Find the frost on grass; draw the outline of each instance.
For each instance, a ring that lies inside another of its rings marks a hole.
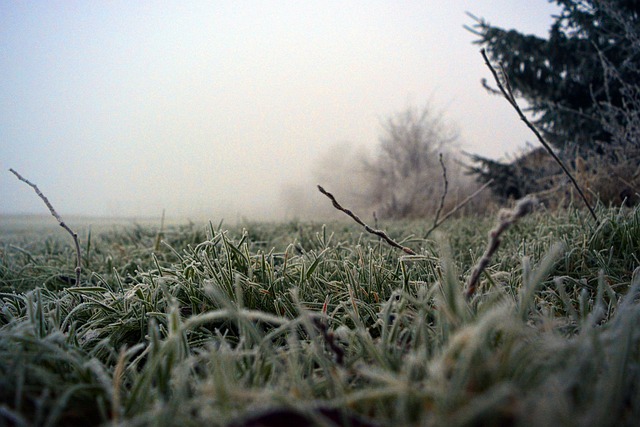
[[[640,211],[600,211],[604,224],[586,234],[574,221],[589,221],[584,212],[567,212],[564,217],[529,211],[531,200],[507,212],[494,227],[488,222],[459,221],[446,228],[450,249],[447,253],[428,240],[414,241],[421,249],[421,257],[406,256],[355,226],[340,224],[251,225],[246,231],[209,228],[205,234],[183,229],[165,230],[166,247],[154,251],[156,233],[117,231],[93,240],[91,286],[50,289],[34,280],[32,291],[10,291],[13,284],[25,285],[24,275],[54,274],[67,266],[67,258],[56,259],[32,251],[30,258],[8,248],[3,254],[0,323],[0,390],[2,423],[28,425],[108,424],[131,425],[247,425],[279,414],[297,417],[308,424],[395,425],[550,425],[570,419],[581,425],[633,425],[640,411],[637,389],[640,369],[639,294]],[[485,251],[486,240],[477,236],[490,230],[502,243],[490,258],[510,279],[492,289],[478,288],[471,299],[466,299],[463,278]],[[402,232],[421,234],[414,224],[406,224]],[[507,234],[498,229],[517,220]],[[137,268],[126,267],[133,258]]]

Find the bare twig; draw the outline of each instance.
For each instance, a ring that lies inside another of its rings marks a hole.
[[[470,201],[483,191],[493,183],[493,179],[491,179],[473,193],[467,197],[458,204],[453,208],[438,221],[434,222],[434,225],[425,233],[424,238],[425,239],[438,227],[443,223],[450,217],[463,207]]]
[[[72,237],[75,243],[77,256],[75,274],[76,272],[76,285],[80,285],[81,267],[81,251],[77,233],[70,229],[55,210],[45,195],[41,192],[37,186],[22,176],[16,171],[10,167],[9,171],[13,173],[17,178],[33,188],[36,193],[43,201],[51,213],[56,219],[61,227],[65,229]]]
[[[156,239],[154,247],[154,251],[159,251],[160,246],[161,242],[164,237],[164,231],[165,213],[165,209],[163,209],[162,213],[161,222],[161,226],[159,231],[156,236]]]
[[[563,162],[555,153],[550,146],[545,140],[535,126],[529,121],[520,108],[516,100],[504,66],[500,65],[500,69],[503,79],[500,79],[497,72],[488,59],[485,49],[481,49],[481,53],[496,82],[500,91],[505,98],[515,110],[520,118],[535,135],[539,141],[568,177],[574,186],[587,207],[595,222],[599,225],[599,220],[595,212],[589,203],[585,195],[577,182]]]
[[[442,153],[439,153],[439,162],[441,166],[442,170],[443,182],[444,187],[439,206],[435,215],[433,229],[438,222],[439,217],[444,207],[445,200],[448,192],[448,185],[447,172],[446,167],[444,163]]]
[[[498,90],[495,89],[490,86],[487,80],[488,79],[482,78],[481,80],[481,84],[486,91],[490,94],[495,95],[502,95],[502,93]]]
[[[465,293],[466,298],[469,299],[473,296],[476,290],[480,276],[490,262],[491,258],[498,248],[501,242],[500,238],[503,232],[510,226],[524,216],[531,212],[536,204],[538,203],[535,197],[527,196],[520,200],[512,210],[501,210],[499,217],[499,222],[489,233],[489,241],[484,253],[476,265],[467,283],[467,289]]]
[[[377,230],[372,228],[365,223],[354,213],[350,210],[343,207],[339,204],[333,195],[325,190],[322,186],[318,185],[318,188],[320,192],[330,199],[334,207],[339,210],[343,212],[352,218],[356,222],[364,227],[366,231],[370,233],[380,237],[386,241],[391,246],[402,250],[406,253],[412,255],[418,255],[413,250],[407,247],[401,245],[389,237],[385,232],[381,230]]]

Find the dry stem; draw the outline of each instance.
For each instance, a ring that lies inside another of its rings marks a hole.
[[[475,294],[480,276],[490,262],[491,258],[498,248],[501,242],[500,235],[510,226],[524,216],[531,212],[534,206],[538,203],[536,198],[527,195],[526,197],[518,201],[514,209],[501,211],[499,217],[499,223],[489,233],[489,241],[484,253],[476,265],[468,281],[467,288],[465,295],[468,300]]]
[[[488,59],[485,49],[481,49],[481,53],[496,82],[500,91],[505,98],[515,110],[520,118],[535,135],[539,141],[547,151],[559,165],[571,181],[597,224],[599,225],[598,218],[579,185],[568,169],[559,157],[555,153],[534,125],[529,121],[520,108],[515,98],[506,72],[501,64],[500,69],[504,82],[500,79],[497,72]]]
[[[436,213],[434,220],[433,229],[435,228],[438,221],[440,215],[444,207],[445,200],[448,192],[448,183],[446,167],[444,163],[442,153],[439,153],[439,162],[441,166],[442,170],[443,182],[444,187],[439,206]]]
[[[160,246],[161,242],[164,237],[164,231],[165,213],[165,209],[163,209],[162,213],[160,230],[159,231],[156,236],[156,239],[154,247],[154,251],[159,251]]]
[[[334,207],[339,210],[343,212],[352,218],[356,222],[364,227],[366,231],[370,233],[380,237],[386,241],[391,246],[402,250],[406,253],[410,255],[418,255],[413,250],[407,247],[401,245],[389,237],[385,232],[381,230],[377,230],[372,228],[365,223],[354,213],[350,210],[343,207],[339,204],[333,195],[325,190],[322,186],[318,185],[319,191],[326,196],[331,200]]]
[[[76,285],[80,285],[81,267],[81,251],[77,233],[70,229],[55,210],[45,195],[41,192],[37,186],[22,176],[16,171],[10,167],[9,171],[13,173],[17,178],[33,188],[36,193],[43,201],[51,213],[56,219],[61,227],[65,229],[72,237],[75,243],[77,256],[75,274],[76,272]]]
[[[443,223],[450,217],[463,207],[470,201],[474,198],[493,183],[493,179],[491,179],[473,193],[467,197],[458,204],[453,208],[438,221],[436,216],[436,220],[433,225],[425,234],[424,239],[425,239],[439,226]]]

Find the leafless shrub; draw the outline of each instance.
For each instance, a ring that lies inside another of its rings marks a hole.
[[[367,198],[381,218],[399,218],[422,217],[429,213],[434,214],[438,204],[432,202],[438,200],[443,191],[440,175],[439,154],[445,150],[450,150],[458,138],[456,131],[445,123],[441,113],[436,112],[428,106],[421,109],[409,108],[383,122],[383,133],[379,140],[377,156],[366,167],[370,182]]]
[[[382,123],[382,134],[374,153],[364,147],[347,142],[333,144],[317,159],[308,178],[290,182],[281,189],[279,199],[286,218],[339,218],[338,212],[319,197],[309,197],[309,189],[313,184],[309,177],[329,188],[336,189],[336,196],[347,201],[354,210],[372,216],[374,223],[386,219],[419,218],[432,217],[437,225],[450,216],[497,210],[494,197],[468,173],[468,167],[459,160],[460,156],[456,150],[457,134],[453,128],[445,123],[441,113],[437,113],[429,107],[421,109],[409,108]],[[446,169],[446,180],[442,177]]]
[[[387,119],[382,125],[382,132],[375,155],[362,158],[360,176],[365,179],[356,202],[360,209],[374,210],[381,219],[398,219],[435,217],[438,212],[449,212],[458,205],[457,213],[476,212],[482,207],[481,197],[475,197],[460,207],[461,203],[481,187],[466,172],[466,168],[458,161],[457,147],[459,138],[455,127],[445,121],[443,114],[427,104],[424,108],[409,108]],[[442,178],[443,168],[446,172],[446,179]]]

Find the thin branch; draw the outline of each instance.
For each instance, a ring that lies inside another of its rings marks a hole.
[[[577,182],[563,162],[555,153],[550,146],[545,140],[535,126],[529,121],[520,108],[516,100],[506,72],[502,64],[500,68],[504,83],[504,85],[497,72],[488,59],[485,49],[480,50],[487,66],[490,70],[502,94],[515,110],[520,118],[535,135],[539,141],[547,151],[559,165],[571,181],[580,196],[584,202],[597,225],[601,224],[595,212],[589,203],[585,195]]]
[[[498,248],[501,242],[500,237],[507,228],[524,216],[531,212],[536,204],[538,203],[535,197],[526,196],[526,197],[518,201],[514,209],[501,211],[499,217],[499,223],[489,233],[489,241],[484,253],[476,265],[467,283],[467,289],[465,293],[466,298],[469,299],[473,296],[476,290],[480,276],[490,262],[491,258]]]
[[[501,94],[503,93],[498,90],[493,88],[488,84],[487,79],[483,78],[481,80],[481,84],[485,90],[489,93],[493,95],[503,95]]]
[[[380,237],[386,241],[391,246],[402,250],[406,253],[412,255],[418,255],[413,250],[407,247],[401,245],[389,237],[385,232],[381,230],[377,230],[372,228],[365,223],[354,213],[350,210],[345,208],[340,205],[332,194],[328,192],[321,186],[317,185],[320,192],[330,199],[333,205],[336,209],[341,211],[348,215],[356,222],[364,227],[366,231],[370,233]]]
[[[156,239],[154,247],[154,251],[158,252],[160,247],[161,242],[164,237],[164,231],[165,213],[165,209],[163,209],[162,213],[160,230],[159,231],[156,236]]]
[[[77,233],[70,229],[55,210],[45,195],[41,192],[37,186],[22,176],[16,171],[10,167],[9,171],[13,173],[17,178],[33,188],[36,193],[43,201],[51,213],[56,219],[61,227],[65,229],[72,237],[75,243],[77,256],[75,274],[76,272],[76,285],[80,285],[81,267],[81,251]]]
[[[425,234],[424,239],[425,239],[438,227],[443,223],[450,217],[463,207],[470,201],[492,184],[494,180],[490,178],[490,180],[477,190],[463,200],[453,208],[446,214],[428,230]]]
[[[447,172],[446,167],[444,163],[442,153],[439,153],[439,162],[441,166],[442,170],[443,181],[444,187],[439,206],[436,213],[434,220],[434,228],[438,222],[439,217],[444,207],[445,200],[448,192],[448,185]]]

